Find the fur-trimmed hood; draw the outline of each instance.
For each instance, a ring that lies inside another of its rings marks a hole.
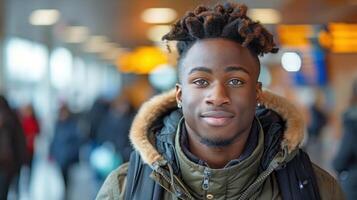
[[[147,164],[152,165],[156,162],[163,160],[163,156],[159,153],[148,137],[150,128],[157,119],[168,111],[176,107],[175,89],[154,97],[145,103],[143,105],[134,119],[130,133],[130,139],[134,148],[139,152],[143,160]],[[286,128],[283,140],[281,144],[283,148],[287,147],[289,153],[297,148],[303,139],[305,125],[301,114],[295,106],[286,99],[274,94],[270,91],[264,90],[261,95],[259,102],[267,108],[271,109],[278,113],[286,122]]]

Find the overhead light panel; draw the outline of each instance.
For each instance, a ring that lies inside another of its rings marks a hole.
[[[29,18],[29,20],[30,24],[38,26],[45,26],[52,25],[56,23],[60,17],[60,13],[58,10],[54,9],[40,9],[32,12]]]
[[[108,60],[113,61],[115,62],[121,53],[122,52],[119,48],[116,48],[106,51],[105,52],[101,54],[102,58]]]
[[[305,24],[302,24],[298,25],[278,25],[277,28],[277,33],[279,36],[280,43],[285,46],[291,46],[298,47],[309,46],[311,43],[310,38],[314,36],[314,27],[311,25]]]
[[[121,55],[120,59],[118,60],[118,64],[119,70],[123,72],[128,73],[146,74],[153,70],[154,69],[159,65],[168,63],[168,59],[167,54],[162,51],[159,48],[150,46],[143,46],[145,47],[140,47],[131,52]]]
[[[177,16],[177,12],[173,9],[169,8],[150,8],[148,9],[147,9],[142,13],[141,18],[144,22],[156,24],[162,24],[169,23],[175,20]]]
[[[330,31],[331,47],[332,52],[337,53],[356,53],[357,51],[357,24],[349,23],[330,23],[328,26]]]
[[[85,41],[89,36],[89,31],[87,27],[81,26],[69,26],[71,27],[67,27],[66,29],[64,38],[65,42],[70,43],[80,43]]]
[[[116,43],[107,43],[107,46],[105,50],[100,54],[102,58],[107,60],[116,61],[119,56],[124,50],[123,48],[119,48],[119,45]]]
[[[277,24],[281,22],[281,15],[279,11],[275,9],[265,8],[259,8],[255,9],[253,8],[248,10],[248,16],[252,18],[252,19],[260,22],[263,24]]]
[[[285,52],[282,56],[281,60],[282,66],[286,71],[291,72],[296,72],[300,70],[302,65],[302,60],[299,54],[295,52]]]
[[[148,29],[147,36],[151,41],[155,42],[159,42],[163,36],[164,35],[170,31],[171,27],[167,25],[155,25]]]
[[[108,39],[104,36],[97,35],[95,36],[91,36],[86,42],[83,47],[84,49],[84,51],[91,53],[97,53],[104,52],[108,46]]]

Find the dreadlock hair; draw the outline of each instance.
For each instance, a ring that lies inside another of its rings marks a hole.
[[[179,55],[179,61],[195,42],[202,39],[213,38],[225,38],[236,42],[249,49],[253,56],[262,56],[266,53],[275,53],[279,50],[273,40],[273,35],[266,30],[261,24],[250,19],[246,14],[248,9],[246,5],[242,4],[228,2],[230,3],[218,4],[213,7],[199,6],[192,11],[187,12],[181,19],[174,23],[169,33],[163,36],[161,40],[173,41],[177,41],[177,48]],[[260,60],[257,58],[258,64]]]

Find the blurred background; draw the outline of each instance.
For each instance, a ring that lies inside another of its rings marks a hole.
[[[131,121],[141,103],[156,94],[174,87],[177,77],[175,44],[160,41],[162,35],[168,32],[171,23],[188,10],[200,4],[213,4],[217,1],[189,0],[100,0],[0,0],[0,107],[0,137],[0,169],[0,199],[93,199],[108,173],[127,160],[132,149],[127,138]],[[357,77],[357,0],[248,0],[242,0],[250,9],[248,16],[261,22],[274,34],[281,51],[275,55],[267,55],[261,58],[262,69],[260,79],[265,87],[291,100],[304,114],[307,124],[304,147],[310,154],[313,161],[336,176],[332,162],[338,150],[343,132],[342,114],[350,105],[352,83]]]

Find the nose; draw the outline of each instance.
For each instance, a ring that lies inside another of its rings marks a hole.
[[[230,104],[231,102],[228,94],[224,85],[220,84],[215,84],[208,93],[208,94],[206,97],[206,103],[215,106],[221,106],[225,104]]]

